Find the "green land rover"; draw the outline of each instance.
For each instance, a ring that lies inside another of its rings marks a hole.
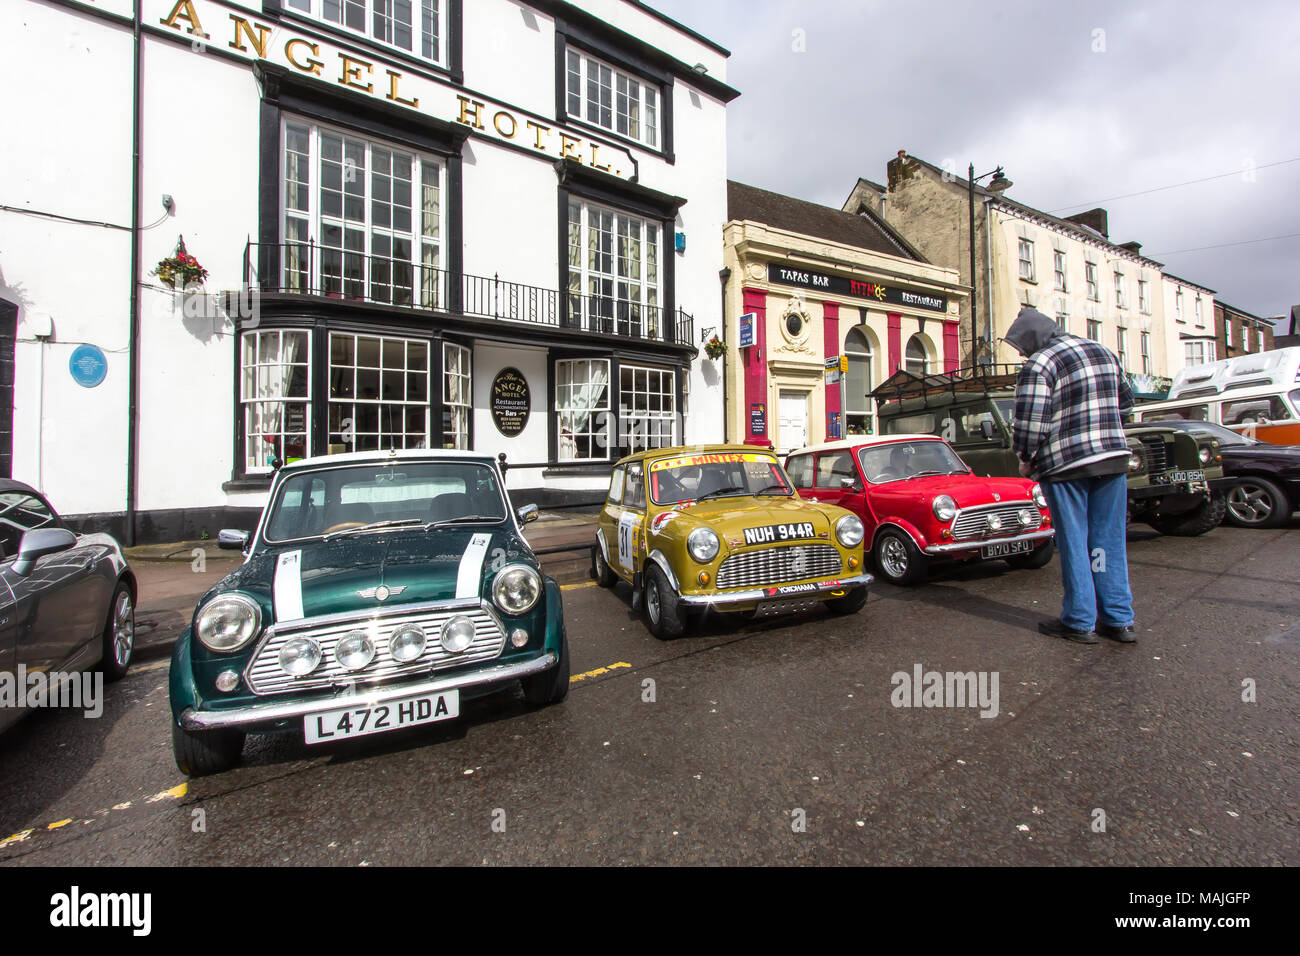
[[[876,402],[882,434],[929,433],[945,438],[973,471],[980,475],[1016,476],[1019,464],[1011,440],[1018,366],[1000,365],[921,376],[901,369],[870,394]],[[1130,520],[1145,522],[1163,534],[1183,536],[1200,535],[1221,524],[1226,508],[1222,462],[1218,440],[1144,422],[1125,426],[1129,445],[1128,499]]]

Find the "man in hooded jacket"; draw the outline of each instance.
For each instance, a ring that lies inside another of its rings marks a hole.
[[[1097,632],[1126,644],[1136,640],[1126,554],[1127,472],[1130,454],[1121,416],[1133,407],[1133,394],[1117,357],[1099,343],[1062,331],[1053,320],[1025,305],[1003,339],[1026,358],[1017,382],[1012,446],[1021,460],[1021,473],[1040,482],[1053,517],[1064,591],[1061,617],[1039,623],[1040,632],[1086,644],[1098,643]]]

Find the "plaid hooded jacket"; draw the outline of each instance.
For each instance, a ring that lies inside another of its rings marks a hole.
[[[1017,381],[1013,447],[1021,459],[1030,463],[1035,478],[1050,478],[1053,473],[1129,453],[1122,417],[1134,404],[1131,388],[1116,355],[1095,341],[1060,331],[1053,321],[1033,310],[1024,310],[1005,338],[1028,354]],[[1015,325],[1030,318],[1014,341]],[[1050,324],[1050,332],[1037,321]]]

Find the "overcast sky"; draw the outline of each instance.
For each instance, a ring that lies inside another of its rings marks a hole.
[[[859,175],[883,183],[886,163],[899,149],[964,174],[971,161],[979,175],[1001,164],[1014,183],[1009,198],[1064,216],[1098,205],[1108,210],[1112,241],[1137,241],[1171,272],[1216,290],[1222,300],[1260,316],[1286,314],[1300,299],[1300,9],[1295,0],[1226,3],[1176,2],[872,2],[868,0],[650,0],[650,4],[731,50],[727,80],[743,94],[728,107],[728,176],[744,182],[839,208]],[[1127,198],[1115,197],[1227,173],[1223,178]],[[1226,246],[1278,235],[1291,238]]]

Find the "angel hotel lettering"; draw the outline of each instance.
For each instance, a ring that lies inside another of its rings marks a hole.
[[[483,100],[457,93],[424,77],[407,74],[314,39],[293,35],[281,38],[284,30],[226,10],[229,27],[225,47],[250,58],[278,60],[296,71],[410,108],[420,110],[422,94],[426,101],[425,112],[440,114],[482,136],[546,154],[550,158],[567,159],[622,178],[635,167],[623,149],[583,139],[533,118],[527,118]],[[190,37],[197,50],[214,39],[205,29],[201,18],[220,18],[201,0],[176,0],[158,22],[164,27]]]

